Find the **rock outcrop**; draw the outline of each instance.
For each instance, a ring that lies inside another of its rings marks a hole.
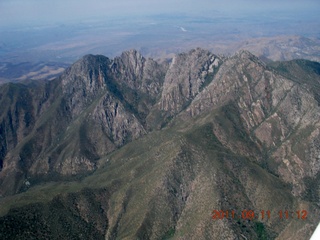
[[[55,219],[49,220],[46,215],[56,213],[56,217],[70,216],[65,222],[76,229],[81,226],[98,238],[117,239],[166,239],[172,237],[179,239],[235,239],[237,235],[247,239],[299,239],[303,236],[310,236],[317,223],[315,215],[320,213],[320,110],[319,101],[320,77],[319,64],[303,60],[266,64],[247,51],[240,51],[232,57],[217,56],[206,50],[196,49],[178,55],[167,61],[159,62],[145,58],[135,50],[128,51],[113,60],[103,56],[87,55],[74,64],[55,80],[27,85],[9,83],[0,86],[0,203],[3,207],[0,223],[4,234],[10,234],[13,219],[18,219],[23,212],[30,212],[41,222],[46,223],[38,234],[52,236],[60,229]],[[234,219],[226,217],[213,221],[211,214],[214,209],[226,211],[251,209],[256,213],[270,210],[273,216],[268,219]],[[29,219],[24,217],[19,223],[23,230],[13,236],[24,236],[35,227],[23,223]],[[287,209],[292,212],[291,218],[286,221],[280,219],[278,213]],[[308,218],[303,220],[295,212],[308,211]],[[64,236],[82,237],[67,229]],[[62,204],[67,212],[55,212]],[[56,181],[56,185],[50,185],[47,181]]]

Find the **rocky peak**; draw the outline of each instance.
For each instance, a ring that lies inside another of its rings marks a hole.
[[[120,58],[125,65],[130,68],[134,68],[133,69],[135,72],[135,74],[139,74],[140,70],[142,66],[145,61],[145,59],[137,50],[133,49],[131,49],[131,50],[123,52],[120,57]]]
[[[102,56],[87,55],[73,65],[59,78],[41,86],[22,86],[18,84],[5,85],[0,88],[0,173],[0,212],[11,204],[22,205],[35,200],[34,196],[61,193],[57,189],[68,189],[74,191],[85,186],[91,188],[105,188],[102,192],[109,195],[89,194],[91,200],[72,194],[65,207],[73,210],[54,219],[79,219],[79,213],[92,230],[92,220],[101,210],[100,202],[106,206],[103,226],[98,224],[102,234],[122,239],[132,232],[130,239],[145,238],[166,238],[183,234],[185,238],[234,239],[241,234],[247,239],[261,239],[265,237],[284,239],[302,239],[316,223],[311,214],[319,215],[320,197],[319,190],[320,168],[320,108],[317,101],[319,86],[319,66],[306,62],[286,62],[274,66],[266,65],[247,51],[241,51],[232,57],[221,58],[201,48],[177,55],[167,64],[144,58],[136,51],[131,50],[112,60]],[[275,213],[282,209],[306,209],[310,215],[300,224],[304,227],[298,230],[293,224],[297,219],[285,221],[275,217],[267,220],[243,221],[239,225],[229,221],[208,221],[208,209],[246,209],[249,207],[258,212],[266,208]],[[36,209],[33,204],[27,208],[9,212],[8,218],[0,218],[1,236],[11,236],[12,230],[23,225],[27,227],[21,233],[37,232],[28,230],[29,216],[25,214],[31,209]],[[60,185],[61,182],[28,191],[39,182],[90,173],[83,181]],[[46,216],[43,222],[50,225],[51,214],[45,209],[41,214]],[[135,225],[129,231],[126,224],[133,215]],[[190,222],[190,215],[197,216],[197,227]],[[231,234],[222,236],[218,233],[227,231]],[[283,236],[293,236],[297,232],[301,234],[295,238]],[[16,196],[5,197],[18,192],[22,193]],[[262,227],[263,233],[253,230]],[[153,131],[166,125],[166,129]],[[55,222],[51,222],[51,226],[60,226]]]
[[[315,142],[319,141],[319,111],[318,103],[313,95],[312,91],[301,84],[308,75],[305,71],[303,79],[289,79],[268,67],[248,51],[241,51],[232,57],[226,59],[211,83],[207,86],[205,90],[199,93],[186,110],[180,115],[193,117],[228,105],[224,111],[232,120],[235,128],[242,128],[250,136],[247,140],[255,142],[265,155],[261,160],[262,165],[267,166],[268,170],[293,186],[292,193],[296,196],[301,196],[305,194],[308,176],[315,177],[319,172],[319,165],[316,160],[319,152],[313,147]],[[304,139],[307,143],[294,143],[297,139]],[[220,141],[226,141],[227,137],[223,136]],[[314,169],[312,175],[308,169]],[[318,86],[313,82],[313,86]]]
[[[74,116],[80,113],[86,105],[92,102],[96,95],[100,92],[105,89],[108,76],[108,68],[110,61],[108,58],[100,55],[95,56],[93,55],[86,55],[75,63],[65,71],[63,75],[60,77],[61,81],[62,90],[65,96],[68,107],[72,110]]]
[[[103,87],[105,84],[106,71],[110,61],[107,57],[96,55],[98,56],[90,55],[86,55],[75,63],[65,71],[61,78],[62,80],[62,86],[65,93],[71,93],[75,91],[70,87],[73,85],[81,85],[81,87],[84,87],[85,91],[89,93],[94,93],[99,88]]]
[[[131,88],[137,88],[139,80],[141,80],[143,76],[143,72],[144,66],[146,60],[138,51],[134,50],[128,50],[130,51],[123,52],[120,57],[116,57],[112,65],[112,69],[118,79],[122,82],[123,82]]]
[[[221,60],[215,55],[206,50],[198,48],[186,53],[179,54],[174,57],[166,74],[163,87],[162,98],[160,105],[160,109],[171,113],[171,114],[179,112],[212,80],[215,72],[221,63]]]
[[[239,50],[230,58],[236,60],[239,62],[248,62],[248,61],[256,63],[265,67],[266,67],[266,65],[263,61],[253,54],[247,50]]]

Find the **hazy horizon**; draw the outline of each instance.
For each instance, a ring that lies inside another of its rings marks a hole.
[[[320,17],[316,15],[320,10],[320,2],[315,0],[301,1],[295,0],[287,1],[289,0],[279,1],[274,0],[268,1],[239,0],[219,1],[201,0],[196,2],[189,0],[185,1],[179,0],[150,1],[144,0],[133,1],[123,0],[112,1],[94,0],[90,1],[80,0],[58,0],[54,1],[44,0],[0,0],[0,26],[16,26],[29,24],[30,25],[60,23],[74,21],[79,21],[94,18],[113,18],[120,17],[124,18],[137,17],[142,17],[161,14],[183,14],[201,16],[209,16],[218,12],[227,17],[233,17],[263,13],[269,14],[270,18],[274,17],[285,16],[299,17],[300,21],[309,20],[314,17],[316,21],[320,21]]]
[[[42,0],[0,0],[0,62],[32,62],[47,61],[70,63],[88,53],[97,54],[102,54],[112,57],[117,55],[126,50],[134,48],[149,56],[163,57],[175,53],[198,47],[202,47],[224,53],[232,44],[258,38],[281,36],[299,36],[320,39],[320,2],[315,0],[301,1],[296,0],[290,1],[253,1],[237,0],[219,1],[201,0],[196,2],[189,0],[185,1],[179,0],[149,1],[145,0],[131,1],[125,0],[111,1],[95,0],[91,1],[77,0],[54,1]]]

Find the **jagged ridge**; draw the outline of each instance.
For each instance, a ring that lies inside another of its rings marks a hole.
[[[228,58],[220,57],[201,49],[196,49],[186,53],[177,55],[173,60],[160,63],[143,57],[133,49],[114,59],[90,55],[84,57],[68,69],[57,80],[34,86],[8,84],[1,87],[1,106],[6,110],[1,113],[0,191],[2,195],[10,195],[18,191],[37,192],[37,187],[25,190],[41,181],[73,176],[95,171],[92,176],[85,178],[84,182],[89,181],[89,188],[95,187],[107,189],[110,194],[105,201],[112,206],[105,218],[104,228],[107,239],[126,238],[159,239],[173,236],[177,237],[200,238],[204,237],[233,239],[240,233],[249,239],[264,238],[296,238],[310,234],[316,223],[312,217],[297,231],[294,225],[301,222],[293,220],[285,223],[275,219],[268,221],[246,221],[238,223],[233,220],[210,222],[210,211],[215,208],[226,209],[235,207],[239,210],[250,207],[256,211],[306,208],[311,212],[319,212],[320,195],[314,189],[319,183],[319,158],[320,154],[319,109],[316,93],[313,88],[319,81],[319,74],[311,62],[300,63],[299,75],[292,71],[284,71],[276,65],[268,66],[246,50]],[[65,191],[67,195],[84,187],[73,182]],[[50,194],[45,201],[50,203],[56,193],[49,184],[47,188]],[[312,76],[305,81],[300,80],[300,76]],[[8,198],[3,198],[2,203],[6,206]],[[101,181],[98,187],[91,183]],[[116,181],[117,191],[112,190]],[[121,147],[132,141],[127,147]],[[142,210],[141,206],[148,206]]]

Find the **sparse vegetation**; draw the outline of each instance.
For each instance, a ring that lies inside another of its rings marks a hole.
[[[1,106],[10,104],[1,115],[1,133],[6,134],[1,140],[6,166],[19,166],[7,169],[8,177],[2,177],[0,182],[4,196],[0,198],[0,214],[1,238],[33,238],[37,233],[40,238],[56,236],[63,239],[186,239],[197,238],[219,239],[222,235],[230,238],[241,235],[253,239],[273,239],[282,233],[290,230],[291,220],[283,221],[274,217],[262,222],[248,219],[227,219],[216,221],[209,216],[213,209],[228,210],[235,209],[239,214],[243,209],[266,210],[276,212],[280,209],[295,209],[300,203],[307,207],[314,207],[313,202],[318,201],[318,195],[311,190],[292,194],[292,190],[301,187],[316,188],[320,176],[299,178],[294,171],[288,172],[284,165],[296,166],[303,160],[302,153],[305,149],[305,144],[300,142],[307,141],[317,128],[318,115],[314,112],[294,125],[291,116],[284,116],[283,99],[278,99],[277,107],[271,106],[273,113],[278,113],[279,118],[289,118],[282,122],[262,115],[267,112],[249,113],[263,116],[259,125],[248,123],[245,115],[253,103],[262,105],[273,104],[272,101],[264,101],[264,92],[257,86],[266,84],[255,68],[264,69],[261,63],[249,53],[243,52],[241,62],[238,56],[228,59],[228,70],[218,74],[229,76],[216,79],[217,83],[206,78],[206,88],[215,87],[213,91],[224,91],[225,96],[217,94],[214,101],[201,100],[201,94],[208,92],[192,88],[190,81],[172,74],[166,96],[162,79],[158,79],[157,88],[146,90],[142,77],[135,76],[132,66],[139,66],[140,62],[117,69],[99,69],[101,63],[112,63],[104,57],[86,56],[66,72],[64,78],[40,87],[39,96],[34,85],[32,107],[17,97],[19,91],[26,92],[27,86],[6,85],[0,93],[6,95],[9,90],[14,94],[0,102]],[[197,54],[189,60],[194,61],[208,52],[197,49],[180,57],[185,57],[189,54]],[[281,158],[290,151],[299,159],[295,163],[289,158],[284,162]],[[124,60],[136,59],[137,53],[132,51],[123,55]],[[238,64],[243,67],[249,81],[244,84]],[[283,124],[290,132],[285,139],[281,139]],[[273,87],[270,80],[267,91],[282,91]],[[283,152],[277,152],[285,141],[288,145]],[[313,219],[308,219],[304,223],[314,227]],[[92,59],[99,64],[82,65]],[[125,78],[118,74],[112,75],[114,71],[123,71]],[[287,97],[288,88],[285,93],[271,95]],[[263,141],[263,134],[272,138]],[[5,144],[10,143],[8,156]],[[13,231],[14,223],[21,230]],[[301,173],[307,172],[300,163]],[[199,98],[196,105],[193,101],[194,96]],[[31,116],[24,114],[33,108]],[[311,123],[301,128],[303,121]],[[161,106],[163,98],[169,102]],[[232,88],[234,82],[238,85],[236,90]],[[107,79],[102,80],[100,70]],[[262,131],[259,139],[256,131]],[[33,218],[38,224],[31,224]],[[187,69],[192,65],[184,64]],[[149,94],[153,89],[156,94]],[[190,98],[185,98],[186,91]],[[309,227],[305,234],[310,234]]]

